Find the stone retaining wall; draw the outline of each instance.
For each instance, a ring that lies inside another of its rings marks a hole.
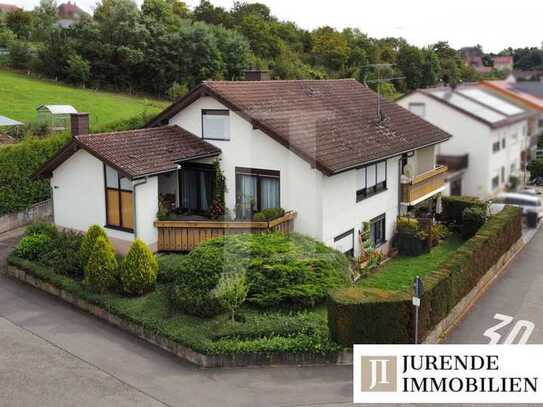
[[[0,217],[0,234],[16,228],[27,225],[36,221],[51,221],[53,216],[53,207],[52,200],[46,200],[33,205],[29,208],[23,211],[16,213],[8,214]]]

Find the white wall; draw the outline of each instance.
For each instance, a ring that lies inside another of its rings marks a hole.
[[[328,245],[333,246],[335,237],[351,229],[355,230],[355,253],[359,252],[358,235],[363,223],[383,214],[386,213],[386,238],[389,242],[394,232],[395,222],[398,215],[399,191],[399,157],[387,160],[387,190],[356,203],[357,177],[356,169],[325,178],[323,185],[323,241]]]
[[[230,112],[230,141],[208,140],[222,150],[221,164],[226,180],[227,192],[225,196],[226,205],[233,213],[236,204],[235,187],[235,166],[280,171],[280,183],[281,205],[285,210],[295,210],[299,213],[295,223],[295,229],[299,232],[309,235],[317,239],[322,239],[322,184],[324,176],[320,171],[312,168],[309,164],[261,131],[253,129],[252,125],[236,113]],[[227,109],[224,105],[210,97],[202,97],[180,112],[170,120],[170,124],[176,124],[197,135],[202,136],[201,121],[201,109]]]
[[[102,162],[84,150],[79,150],[56,169],[50,181],[53,191],[54,221],[59,226],[84,232],[93,224],[104,226],[106,222],[105,196],[103,166]],[[121,231],[105,229],[109,237],[130,241],[134,239],[133,234]]]
[[[146,182],[142,180],[135,181],[135,186],[134,190],[135,194],[135,208],[137,223],[135,231],[136,237],[142,240],[154,250],[156,250],[156,244],[158,240],[158,232],[153,223],[154,223],[158,209],[158,177],[156,176],[146,178]],[[141,183],[140,186],[136,184]]]

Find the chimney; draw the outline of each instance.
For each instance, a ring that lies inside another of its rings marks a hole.
[[[244,76],[246,81],[259,81],[270,80],[270,78],[269,71],[261,70],[245,70],[244,72]]]
[[[70,117],[71,117],[71,131],[72,139],[80,135],[84,135],[89,134],[89,113],[72,113]]]

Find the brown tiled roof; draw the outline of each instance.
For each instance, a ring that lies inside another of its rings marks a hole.
[[[165,126],[153,128],[118,132],[83,135],[76,136],[68,145],[49,161],[36,173],[37,177],[48,177],[53,170],[75,152],[78,148],[82,148],[116,169],[129,178],[134,178],[176,170],[178,163],[193,159],[219,155],[221,150],[189,132],[177,126]]]
[[[450,135],[394,103],[380,100],[384,120],[378,120],[377,107],[377,94],[354,79],[340,80],[255,81],[207,81],[168,108],[147,125],[150,126],[164,124],[178,112],[201,96],[212,96],[250,121],[253,125],[278,141],[324,172],[329,175],[387,157],[447,140]]]
[[[0,3],[0,13],[9,13],[21,9],[20,7],[15,5],[9,4]]]

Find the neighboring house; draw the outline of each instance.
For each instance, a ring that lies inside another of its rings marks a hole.
[[[513,72],[513,56],[509,55],[504,56],[500,55],[492,57],[492,66],[485,66],[483,60],[484,53],[482,51],[479,47],[463,47],[459,52],[466,64],[472,67],[480,73],[485,74],[492,72],[492,70]]]
[[[42,124],[46,124],[51,130],[56,131],[62,131],[69,129],[70,123],[70,115],[78,112],[73,106],[69,105],[40,105],[37,109],[37,119],[38,123]]]
[[[15,144],[16,142],[16,140],[14,139],[8,135],[7,135],[0,133],[0,147],[4,146],[5,145]]]
[[[7,13],[6,14],[14,11],[21,10],[21,8],[15,5],[9,4],[0,3],[0,14],[5,13]]]
[[[385,251],[394,232],[395,220],[399,214],[433,201],[444,187],[446,168],[436,165],[435,146],[449,139],[448,134],[397,105],[382,100],[378,115],[376,93],[354,80],[325,80],[321,81],[280,81],[204,82],[158,115],[145,129],[87,136],[88,116],[73,115],[73,141],[39,170],[38,176],[52,178],[55,222],[62,227],[84,230],[94,223],[106,226],[109,236],[126,242],[138,237],[156,249],[158,231],[153,225],[159,206],[159,197],[173,196],[177,207],[189,213],[203,213],[210,208],[214,176],[212,164],[218,158],[226,180],[225,205],[236,219],[247,219],[256,210],[278,207],[297,211],[294,229],[350,254],[358,254],[358,234],[364,223],[369,222],[373,242]]]
[[[507,55],[505,56],[495,56],[492,58],[493,62],[493,66],[495,70],[513,72],[513,56],[511,55]]]
[[[462,180],[455,178],[455,184],[449,186],[451,193],[476,196],[486,199],[505,189],[510,181],[510,177],[521,177],[521,152],[525,147],[528,129],[528,120],[534,114],[511,103],[504,98],[492,93],[479,84],[471,84],[453,89],[446,87],[418,90],[400,99],[398,103],[403,107],[408,109],[451,134],[452,138],[438,147],[438,160],[445,163],[456,162],[456,172],[461,171]]]
[[[84,16],[89,16],[89,14],[77,6],[75,2],[73,3],[69,2],[60,4],[57,8],[57,25],[62,28],[68,28],[77,22]]]

